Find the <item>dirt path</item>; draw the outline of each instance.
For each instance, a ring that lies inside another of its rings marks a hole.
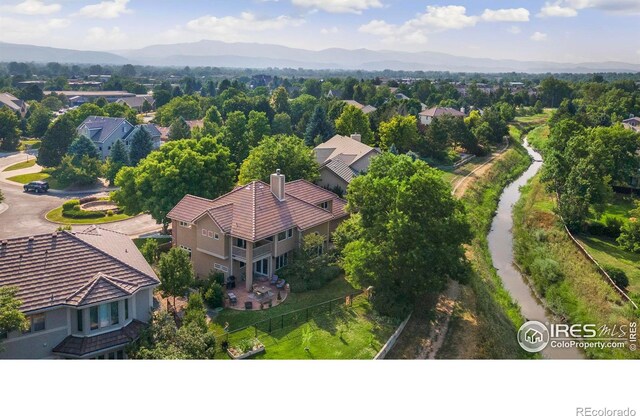
[[[435,316],[430,319],[414,314],[408,323],[407,327],[396,344],[403,351],[394,351],[396,347],[390,352],[388,358],[420,359],[435,359],[437,354],[444,342],[449,327],[450,319],[457,301],[461,293],[461,285],[455,281],[450,281],[447,290],[439,295],[435,307]],[[457,198],[461,198],[469,187],[489,171],[495,162],[502,158],[509,146],[507,145],[502,149],[493,153],[491,158],[465,176],[452,182],[452,193]],[[416,337],[415,330],[425,335]],[[404,336],[413,338],[402,341]],[[414,344],[413,348],[408,344]],[[412,327],[414,331],[409,331]]]

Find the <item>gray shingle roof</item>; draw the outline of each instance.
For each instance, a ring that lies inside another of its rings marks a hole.
[[[140,321],[134,320],[126,326],[118,330],[90,337],[67,336],[64,340],[53,349],[54,353],[78,357],[78,358],[110,348],[127,345],[138,338],[147,325]]]
[[[357,174],[349,165],[339,158],[338,158],[327,161],[320,169],[328,169],[342,179],[348,184]]]
[[[103,142],[117,129],[124,123],[126,131],[120,136],[122,137],[126,136],[134,127],[124,118],[105,117],[97,116],[88,116],[78,128],[77,131],[85,127],[89,128],[91,140],[98,142]]]

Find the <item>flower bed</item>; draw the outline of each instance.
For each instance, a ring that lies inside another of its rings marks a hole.
[[[246,339],[233,346],[228,347],[227,350],[228,355],[233,359],[245,359],[250,357],[264,352],[265,348],[263,344],[256,338],[252,339]]]

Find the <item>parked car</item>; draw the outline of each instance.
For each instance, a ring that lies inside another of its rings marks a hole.
[[[36,193],[47,192],[49,188],[49,186],[48,182],[44,181],[33,181],[24,185],[24,188],[23,186],[25,192],[34,192]]]

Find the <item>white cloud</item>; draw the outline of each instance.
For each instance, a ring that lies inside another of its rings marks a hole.
[[[475,25],[478,19],[477,17],[466,15],[466,8],[463,6],[427,6],[427,11],[413,19],[408,21],[406,24],[416,27],[427,27],[437,29],[460,29]]]
[[[3,30],[0,30],[0,41],[24,43],[26,41],[41,41],[49,38],[52,32],[57,29],[61,29],[69,26],[71,22],[67,19],[49,19],[29,20],[29,21],[7,17],[0,16],[0,26]]]
[[[284,29],[282,28],[299,26],[305,22],[303,19],[296,19],[283,15],[273,18],[260,18],[249,12],[244,12],[239,17],[233,16],[218,17],[209,15],[203,16],[190,21],[186,24],[186,29],[190,31],[206,34],[220,40],[233,41],[240,39],[242,34],[248,32],[258,32]]]
[[[507,30],[508,32],[513,34],[517,34],[521,33],[521,28],[518,26],[512,25],[514,26],[510,26]]]
[[[360,14],[365,10],[372,8],[380,8],[384,5],[378,0],[291,0],[292,4],[301,7],[319,9],[331,13],[351,13]]]
[[[26,0],[22,2],[12,6],[1,6],[0,11],[18,14],[31,15],[42,15],[51,14],[60,11],[61,5],[56,3],[48,4],[38,0]]]
[[[102,27],[92,27],[87,31],[87,35],[84,41],[86,44],[95,45],[106,45],[112,46],[115,44],[120,44],[127,40],[127,35],[121,31],[119,27],[114,27],[109,30]]]
[[[358,30],[363,33],[366,33],[381,36],[392,36],[397,30],[397,26],[386,22],[382,20],[373,20],[368,23],[360,26]]]
[[[78,12],[77,15],[95,18],[111,19],[116,18],[123,14],[131,13],[133,11],[127,8],[128,0],[113,0],[111,1],[103,1],[97,4],[93,4],[82,7]]]
[[[321,34],[326,35],[331,34],[335,34],[339,33],[339,31],[338,27],[334,26],[333,27],[327,28],[322,28],[320,31]]]
[[[485,9],[482,15],[481,14],[481,19],[488,22],[525,22],[529,21],[529,11],[524,8],[514,8],[510,9],[499,9],[497,10]]]
[[[547,38],[547,34],[541,32],[535,31],[530,37],[531,40],[536,41],[545,41]]]
[[[559,3],[554,3],[552,4],[547,2],[541,9],[540,13],[537,15],[540,17],[572,17],[577,15],[577,10],[571,7],[567,7],[563,6]]]

